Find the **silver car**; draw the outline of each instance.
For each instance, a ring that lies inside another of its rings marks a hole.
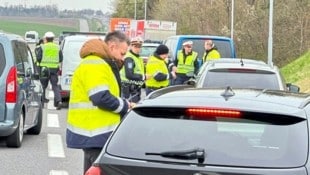
[[[269,65],[262,61],[255,60],[251,59],[237,58],[234,59],[230,58],[221,58],[221,59],[209,61],[203,64],[200,70],[195,78],[189,81],[188,84],[191,84],[198,88],[204,87],[209,88],[219,88],[228,86],[234,88],[246,88],[261,89],[284,90],[294,92],[299,92],[299,87],[286,82],[277,66],[273,65]]]
[[[21,37],[16,35],[0,33],[0,107],[0,136],[5,137],[7,146],[10,147],[20,147],[22,143],[24,132],[37,135],[40,134],[42,125],[42,87],[39,78],[39,73],[35,66],[31,52],[25,40]]]

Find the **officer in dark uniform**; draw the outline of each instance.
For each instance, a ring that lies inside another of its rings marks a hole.
[[[61,50],[60,50],[58,45],[53,42],[55,36],[53,32],[46,32],[44,36],[44,37],[46,41],[36,52],[37,52],[37,60],[39,64],[40,69],[47,68],[49,72],[49,76],[46,78],[41,78],[41,83],[43,87],[43,101],[48,103],[48,99],[46,97],[46,89],[50,80],[52,87],[54,94],[54,105],[58,111],[62,107],[62,103],[59,86],[58,85],[58,73],[60,65],[63,59],[63,56]]]
[[[124,61],[124,65],[120,72],[122,83],[122,96],[131,102],[137,103],[141,98],[141,88],[143,85],[145,80],[150,78],[148,77],[150,76],[145,75],[145,66],[142,59],[139,54],[140,53],[143,41],[140,37],[136,37],[131,40],[130,46],[130,50],[126,53]]]

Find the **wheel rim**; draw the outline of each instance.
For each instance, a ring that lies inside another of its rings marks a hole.
[[[24,133],[23,129],[24,131],[23,125],[24,127],[23,114],[20,114],[19,129],[19,137],[21,142],[23,138],[23,131]]]

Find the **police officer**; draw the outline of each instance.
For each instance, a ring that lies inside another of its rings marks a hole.
[[[178,85],[183,84],[190,79],[193,75],[197,73],[199,69],[199,63],[197,57],[198,56],[197,52],[193,51],[192,50],[193,42],[191,41],[187,41],[182,44],[183,48],[177,52],[177,55],[175,59],[175,63],[174,63],[177,68],[176,71],[177,78],[175,80],[174,85]]]
[[[152,56],[150,56],[146,65],[146,74],[152,75],[150,79],[146,80],[145,84],[146,86],[146,95],[147,95],[153,91],[162,88],[167,87],[169,84],[169,79],[173,79],[177,77],[174,71],[170,71],[171,67],[169,67],[168,56],[169,49],[166,45],[160,44],[156,49]],[[173,66],[173,64],[170,64],[170,66]]]
[[[121,76],[122,84],[122,96],[127,99],[133,102],[137,103],[141,98],[141,88],[143,85],[145,80],[149,78],[150,77],[145,74],[145,70],[143,60],[140,56],[139,53],[140,53],[143,41],[140,37],[136,37],[131,40],[130,45],[130,49],[127,53],[125,57],[124,65],[120,72]]]
[[[54,33],[49,31],[45,33],[44,38],[45,38],[45,42],[37,51],[37,61],[39,62],[39,66],[41,70],[44,68],[48,68],[49,72],[49,76],[46,78],[41,78],[41,83],[43,87],[43,101],[48,103],[48,99],[46,97],[46,89],[48,85],[49,80],[50,81],[54,95],[54,105],[58,111],[59,110],[60,110],[62,106],[60,91],[58,84],[58,73],[60,65],[63,59],[63,56],[61,50],[60,50],[58,45],[53,42],[55,36]]]
[[[206,40],[205,42],[204,49],[205,47],[205,52],[202,58],[203,58],[203,63],[208,61],[211,60],[215,60],[220,58],[221,56],[212,40]]]
[[[126,53],[129,45],[129,40],[125,34],[119,31],[115,31],[107,34],[104,41],[98,38],[89,40],[84,43],[80,51],[81,62],[74,72],[72,79],[71,90],[68,113],[66,139],[66,143],[69,148],[83,149],[84,155],[84,174],[98,156],[110,135],[120,122],[121,119],[132,105],[127,100],[120,98],[120,84],[121,82],[119,72],[120,64]]]

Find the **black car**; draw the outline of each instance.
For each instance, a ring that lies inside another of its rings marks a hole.
[[[169,175],[173,174],[184,175],[289,175],[307,175],[310,167],[309,154],[309,133],[308,118],[310,114],[310,94],[294,93],[285,91],[271,90],[235,89],[229,87],[217,89],[210,89],[190,88],[183,86],[177,86],[155,91],[128,113],[119,126],[112,135],[92,167],[88,170],[87,175],[138,175],[142,174],[155,175]]]

